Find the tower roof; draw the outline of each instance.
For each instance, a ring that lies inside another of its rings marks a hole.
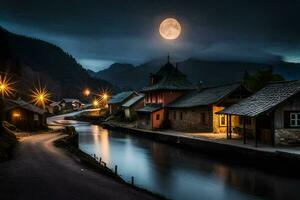
[[[161,67],[159,71],[152,75],[156,80],[154,84],[148,86],[143,89],[142,88],[142,92],[157,90],[187,90],[194,89],[193,85],[188,81],[186,75],[184,74],[176,67],[168,61],[165,65]]]

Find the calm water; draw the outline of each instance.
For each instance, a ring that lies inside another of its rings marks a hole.
[[[129,182],[134,175],[136,184],[147,189],[161,194],[172,199],[185,200],[199,199],[208,200],[220,200],[225,199],[231,200],[236,199],[240,200],[253,199],[273,199],[300,200],[300,180],[281,177],[263,173],[262,171],[244,168],[237,166],[230,166],[195,153],[150,140],[114,131],[109,131],[96,125],[80,124],[75,127],[79,134],[80,148],[84,151],[91,154],[95,154],[103,159],[112,170],[118,164],[118,172],[123,178]]]

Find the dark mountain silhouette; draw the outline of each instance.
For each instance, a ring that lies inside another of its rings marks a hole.
[[[279,73],[286,79],[300,79],[300,64],[288,63],[283,61],[270,64],[251,63],[247,62],[229,61],[207,61],[191,58],[177,63],[178,68],[185,74],[187,75],[190,81],[196,84],[200,81],[202,81],[204,85],[214,85],[230,83],[242,80],[246,69],[249,73],[253,73],[260,69],[268,69],[272,67],[275,73]],[[148,84],[148,78],[150,74],[156,72],[166,61],[166,59],[161,59],[159,60],[154,60],[135,67],[136,68],[130,67],[127,71],[126,67],[122,72],[114,69],[116,67],[110,67],[102,71],[96,72],[96,77],[104,79],[121,88],[126,87],[125,89],[140,89]],[[123,67],[119,63],[119,68]]]
[[[44,41],[14,34],[7,31],[0,26],[0,71],[8,72],[15,75],[15,78],[18,82],[19,91],[27,91],[31,87],[32,89],[32,84],[39,81],[47,85],[47,88],[51,91],[53,99],[58,99],[64,97],[77,97],[81,95],[81,92],[84,87],[89,87],[93,89],[110,88],[113,86],[106,81],[99,79],[92,78],[85,69],[84,70],[80,64],[79,65],[73,57],[65,52],[60,48],[54,45]],[[22,96],[22,93],[18,94]]]

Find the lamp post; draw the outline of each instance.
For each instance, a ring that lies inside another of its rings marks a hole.
[[[7,74],[0,74],[0,95],[1,93],[0,102],[0,132],[4,131],[3,130],[3,124],[2,124],[4,117],[4,98],[13,94],[14,89],[12,87],[13,83],[14,84],[11,80],[11,76],[10,78]]]

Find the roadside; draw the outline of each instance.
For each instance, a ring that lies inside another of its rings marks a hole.
[[[1,131],[0,138],[0,162],[6,160],[7,160],[12,157],[13,150],[18,141],[16,135],[8,128],[16,128],[14,127],[10,127],[11,125],[5,122],[3,122],[3,127]]]
[[[66,136],[58,133],[43,133],[22,138],[14,151],[14,158],[6,162],[0,163],[0,186],[1,198],[6,199],[120,199],[120,197],[123,199],[155,199],[154,197],[127,185],[121,183],[102,174],[97,173],[83,165],[79,158],[68,155],[62,150],[53,145],[54,141]]]

